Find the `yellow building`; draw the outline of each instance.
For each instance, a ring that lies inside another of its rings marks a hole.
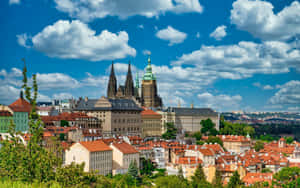
[[[152,110],[148,109],[143,109],[145,110],[141,112],[142,122],[142,137],[159,137],[162,135],[163,131],[163,127],[161,123],[161,115],[157,113]]]
[[[73,162],[80,164],[85,163],[84,170],[85,172],[89,172],[97,170],[99,174],[106,175],[112,173],[112,149],[102,141],[98,140],[96,141],[89,141],[79,142],[72,145],[69,149],[65,151],[65,164],[70,164]]]

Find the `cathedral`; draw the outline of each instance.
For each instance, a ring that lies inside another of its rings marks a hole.
[[[133,98],[143,106],[145,107],[152,108],[159,108],[163,106],[162,100],[157,93],[156,77],[155,76],[152,72],[151,62],[150,55],[148,59],[148,64],[146,68],[146,72],[142,78],[142,82],[140,87],[139,77],[138,73],[136,74],[135,87],[133,81],[131,69],[131,65],[129,62],[128,66],[128,70],[126,78],[125,85],[119,85],[118,89],[117,87],[117,81],[114,70],[114,65],[112,62],[111,69],[107,90],[107,96],[108,98],[119,99],[131,99]]]

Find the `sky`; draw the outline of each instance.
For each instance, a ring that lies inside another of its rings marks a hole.
[[[56,99],[76,98],[80,97],[99,98],[106,95],[107,82],[112,61],[114,61],[118,85],[124,85],[128,62],[131,62],[134,78],[137,72],[139,77],[143,76],[149,54],[150,53],[153,71],[157,78],[158,93],[163,99],[164,106],[184,106],[209,107],[221,112],[238,110],[249,111],[300,111],[300,1],[280,0],[263,1],[259,0],[150,0],[25,0],[0,0],[0,103],[8,105],[18,98],[22,81],[22,71],[24,64],[20,59],[25,58],[28,75],[36,74],[39,87],[39,101],[49,101]]]

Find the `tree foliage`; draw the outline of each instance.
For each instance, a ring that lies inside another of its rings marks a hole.
[[[129,175],[136,179],[138,178],[138,170],[137,163],[134,159],[129,165],[128,172]]]
[[[218,132],[215,127],[215,125],[210,118],[209,118],[205,120],[201,120],[201,122],[200,123],[202,128],[201,129],[201,133],[205,135],[214,136],[215,136],[219,133]]]
[[[210,143],[215,144],[216,143],[222,146],[223,146],[223,142],[219,137],[215,136],[209,136],[207,140],[206,139],[206,143]]]
[[[254,148],[256,152],[257,150],[257,152],[264,148],[264,142],[259,140],[258,139],[255,143]]]
[[[174,123],[166,123],[165,125],[167,129],[167,130],[162,136],[162,138],[169,140],[170,139],[176,139],[177,132],[177,128],[175,128]]]
[[[293,188],[300,187],[300,168],[298,167],[286,167],[284,168],[283,168],[273,176],[273,181],[275,185],[280,186],[287,188]]]
[[[182,179],[177,176],[173,175],[169,176],[164,176],[157,178],[157,180],[155,182],[157,188],[188,188],[190,187],[187,181],[182,181]]]
[[[232,176],[231,176],[227,186],[229,187],[227,188],[236,188],[243,184],[241,180],[240,181],[240,176],[238,172],[236,171],[235,171]]]

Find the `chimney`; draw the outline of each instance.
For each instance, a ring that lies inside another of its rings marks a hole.
[[[86,103],[88,101],[88,97],[86,96],[84,100],[85,100]]]

